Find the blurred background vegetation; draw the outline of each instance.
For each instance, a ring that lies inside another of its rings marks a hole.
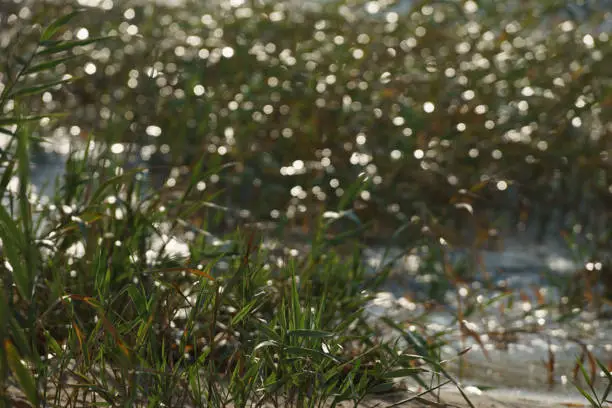
[[[86,40],[107,35],[113,38],[65,51],[66,60],[45,74],[53,81],[69,71],[80,77],[70,85],[27,100],[27,108],[41,114],[66,111],[68,116],[43,120],[36,133],[49,142],[40,144],[39,150],[66,150],[67,144],[92,139],[107,150],[109,160],[125,157],[135,166],[147,165],[152,186],[180,190],[198,160],[206,170],[229,165],[197,183],[198,200],[215,202],[233,211],[213,218],[204,210],[193,213],[192,223],[225,230],[243,222],[272,221],[310,231],[313,220],[325,210],[351,215],[352,222],[372,226],[365,235],[373,237],[387,236],[401,225],[417,226],[395,236],[398,243],[414,241],[424,230],[457,246],[490,245],[491,237],[529,230],[540,240],[563,231],[606,253],[609,245],[612,186],[610,159],[612,121],[611,41],[612,15],[610,1],[364,1],[354,0],[310,2],[243,0],[212,2],[186,0],[172,8],[173,2],[82,0],[77,1],[4,1],[0,9],[0,84],[9,81],[40,25],[81,6],[87,10],[66,30],[59,32],[56,39]],[[42,80],[35,72],[24,80]]]

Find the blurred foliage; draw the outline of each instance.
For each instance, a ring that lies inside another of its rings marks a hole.
[[[213,2],[187,1],[177,8],[152,2],[81,1],[73,4],[63,1],[3,2],[0,18],[0,65],[12,66],[29,51],[19,47],[21,39],[39,31],[38,24],[82,5],[88,8],[78,23],[85,27],[56,33],[54,37],[69,41],[116,34],[119,40],[88,45],[65,52],[71,58],[55,67],[55,74],[71,71],[83,76],[72,85],[31,99],[31,107],[42,114],[62,107],[73,113],[67,118],[44,122],[40,132],[52,140],[94,137],[139,162],[148,162],[157,185],[167,181],[181,188],[181,177],[200,159],[206,169],[233,162],[238,164],[199,183],[203,196],[235,209],[241,218],[283,220],[309,228],[313,216],[324,209],[353,210],[361,222],[375,220],[377,234],[412,221],[451,242],[461,243],[463,238],[450,231],[469,231],[476,243],[487,241],[489,233],[502,226],[522,227],[535,220],[543,237],[548,229],[566,229],[606,246],[608,242],[612,187],[610,170],[612,82],[609,77],[611,55],[609,2],[523,1],[341,1],[311,2],[243,1]],[[12,73],[4,69],[0,82],[5,83]]]

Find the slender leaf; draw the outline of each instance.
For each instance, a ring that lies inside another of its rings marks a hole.
[[[587,399],[592,406],[594,408],[599,408],[600,406],[584,389],[576,384],[575,386],[578,391],[582,394],[585,399]]]
[[[360,175],[356,181],[350,185],[343,195],[338,205],[338,210],[340,212],[348,208],[349,205],[370,183],[367,175]]]
[[[255,346],[254,351],[256,351],[263,348],[272,347],[277,347],[278,345],[278,343],[276,341],[272,340],[268,340],[260,343]]]
[[[50,40],[59,29],[64,26],[77,15],[81,13],[83,10],[79,9],[72,12],[62,16],[57,19],[48,26],[43,32],[41,36],[41,40],[44,41]]]
[[[0,180],[0,197],[4,196],[5,193],[8,185],[10,181],[13,176],[13,173],[16,161],[15,160],[11,160],[8,164],[4,171]]]
[[[232,319],[231,323],[234,325],[238,324],[239,322],[243,320],[256,305],[260,300],[261,299],[258,298],[254,299],[242,308]]]
[[[30,74],[45,71],[51,70],[57,66],[67,61],[75,58],[75,55],[71,55],[66,57],[56,59],[31,66],[25,70],[24,69],[24,74]]]
[[[22,360],[13,344],[9,340],[5,340],[4,347],[10,368],[19,383],[27,398],[34,406],[38,406],[39,401],[39,397],[35,381],[31,372],[23,365]]]
[[[0,126],[5,126],[18,124],[27,122],[36,121],[47,118],[54,117],[61,117],[67,115],[63,113],[54,113],[56,114],[39,115],[20,117],[16,117],[0,118]]]
[[[18,225],[11,217],[3,206],[0,206],[0,237],[3,243],[3,253],[13,269],[12,275],[18,290],[23,298],[29,298],[31,285],[30,276],[25,267],[23,260],[21,248],[25,245],[25,240],[23,234]]]
[[[317,330],[295,329],[296,330],[291,330],[286,334],[289,336],[301,337],[318,338],[326,338],[333,337],[334,334],[329,332]]]
[[[601,361],[597,360],[597,363],[601,370],[604,374],[608,381],[608,384],[606,388],[603,393],[602,398],[603,402],[608,400],[608,396],[612,390],[612,374],[608,369]]]
[[[56,86],[65,84],[71,82],[76,78],[69,78],[53,81],[52,82],[25,88],[18,89],[13,91],[9,96],[10,97],[22,96],[26,96],[40,93],[48,89],[50,89]]]
[[[372,387],[367,390],[371,393],[376,394],[384,393],[388,392],[392,390],[394,386],[394,382],[383,382]]]
[[[418,367],[414,367],[412,368],[404,368],[391,371],[387,372],[384,376],[386,378],[395,378],[410,377],[415,375],[416,374],[421,373],[428,370]]]
[[[293,355],[307,357],[316,359],[318,362],[321,358],[325,359],[329,359],[335,362],[341,362],[336,357],[328,353],[325,353],[321,351],[309,348],[299,347],[287,347],[286,352]]]
[[[54,54],[61,52],[66,51],[78,46],[84,46],[105,40],[114,38],[116,37],[110,36],[106,36],[104,37],[98,37],[89,39],[64,42],[51,46],[37,52],[37,56],[44,56]]]

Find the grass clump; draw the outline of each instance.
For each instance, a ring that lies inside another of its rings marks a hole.
[[[237,234],[220,243],[202,234],[180,244],[162,206],[176,210],[181,199],[163,201],[157,192],[143,200],[139,191],[144,181],[136,170],[115,176],[117,168],[92,165],[73,154],[69,160],[67,176],[51,201],[43,204],[25,189],[20,189],[18,208],[1,209],[0,235],[6,260],[2,268],[3,402],[9,407],[23,394],[33,405],[59,406],[120,405],[141,406],[258,406],[265,404],[300,406],[320,406],[323,402],[359,401],[369,394],[394,389],[394,377],[415,377],[423,384],[422,373],[435,370],[436,359],[420,360],[420,353],[436,354],[421,338],[416,349],[382,341],[367,321],[364,309],[380,279],[366,276],[362,269],[344,261],[331,250],[317,257],[286,259],[284,265],[272,263],[254,235]],[[28,163],[26,150],[18,149],[17,171],[20,185],[28,186],[27,173],[18,170]]]
[[[0,295],[0,374],[1,404],[8,407],[28,403],[34,406],[261,406],[265,404],[312,407],[348,401],[357,403],[369,394],[394,389],[394,378],[411,376],[424,384],[420,377],[436,360],[422,360],[412,349],[379,340],[363,310],[383,276],[366,276],[357,258],[347,264],[328,247],[315,247],[309,255],[272,261],[255,233],[239,232],[222,240],[200,230],[178,231],[186,215],[194,210],[193,185],[189,186],[178,196],[150,189],[144,168],[127,169],[107,151],[96,149],[92,140],[69,156],[64,179],[57,181],[52,198],[38,198],[30,183],[30,147],[33,131],[28,122],[39,121],[39,117],[8,115],[1,118],[12,143],[6,149],[1,185],[0,232],[4,262],[0,269],[2,288]],[[1,102],[19,103],[19,96],[44,92],[65,80],[20,87],[25,73],[51,70],[64,59],[36,62],[36,58],[81,44],[49,40],[73,15],[58,19],[41,33],[39,45],[3,92]],[[198,165],[191,170],[193,184],[206,174]],[[420,340],[420,350],[430,351]]]

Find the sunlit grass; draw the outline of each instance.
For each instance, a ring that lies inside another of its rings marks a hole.
[[[72,156],[67,165],[67,175],[51,202],[43,205],[28,194],[28,162],[27,150],[19,147],[27,135],[19,132],[16,173],[20,183],[18,208],[1,209],[0,235],[4,253],[2,305],[5,368],[2,388],[17,386],[21,391],[4,394],[4,402],[10,406],[22,394],[34,405],[42,401],[55,406],[79,406],[90,403],[139,406],[212,406],[278,404],[293,406],[318,406],[321,402],[360,401],[369,394],[393,390],[397,377],[413,377],[424,385],[426,377],[441,370],[435,349],[416,333],[404,333],[410,344],[400,349],[393,343],[384,342],[366,320],[365,307],[383,277],[374,280],[363,273],[358,257],[347,263],[327,247],[324,255],[316,248],[304,260],[288,259],[284,267],[274,266],[259,245],[257,234],[235,234],[223,248],[206,236],[197,236],[185,243],[187,251],[168,240],[174,233],[162,206],[179,210],[184,197],[164,201],[154,192],[144,201],[138,192],[144,181],[132,173],[115,176],[116,168],[96,166]],[[36,218],[45,220],[34,226]]]
[[[540,16],[550,16],[550,36],[543,36],[528,7],[502,13],[485,4],[422,4],[407,17],[377,1],[343,8],[334,2],[309,10],[268,3],[200,10],[201,14],[147,5],[71,14],[60,5],[13,5],[16,14],[0,13],[3,70],[0,77],[0,130],[9,142],[2,151],[0,230],[2,246],[0,317],[2,401],[9,407],[22,397],[34,405],[226,406],[275,405],[310,406],[347,401],[357,404],[369,395],[402,388],[399,378],[410,378],[427,392],[446,382],[457,383],[442,360],[442,348],[458,333],[461,346],[469,340],[488,358],[484,336],[506,348],[518,334],[549,335],[539,321],[564,322],[587,310],[602,315],[609,305],[609,134],[609,85],[604,68],[609,62],[609,37],[592,29],[606,18],[596,12],[583,24],[564,17],[560,7],[537,6]],[[500,231],[509,226],[522,230],[537,223],[544,238],[548,228],[568,229],[567,242],[585,268],[570,277],[549,277],[550,286],[560,290],[561,308],[542,290],[515,293],[483,272],[479,251],[494,245]],[[422,264],[403,298],[411,317],[374,324],[366,309],[391,273],[392,265],[368,271],[362,255],[369,242],[403,248],[400,255],[418,256]],[[39,148],[69,153],[65,173],[49,197],[39,197],[31,186],[30,155]],[[431,329],[426,318],[438,309],[451,315],[449,328]],[[469,260],[457,263],[449,261],[450,248],[468,248]],[[496,315],[500,324],[492,329],[473,323],[484,315]],[[555,355],[549,342],[548,383],[556,382]],[[592,371],[599,368],[584,341],[569,339],[581,346]],[[594,387],[586,398],[602,404]],[[269,247],[270,236],[281,240],[280,248]],[[47,26],[53,14],[66,16]]]

